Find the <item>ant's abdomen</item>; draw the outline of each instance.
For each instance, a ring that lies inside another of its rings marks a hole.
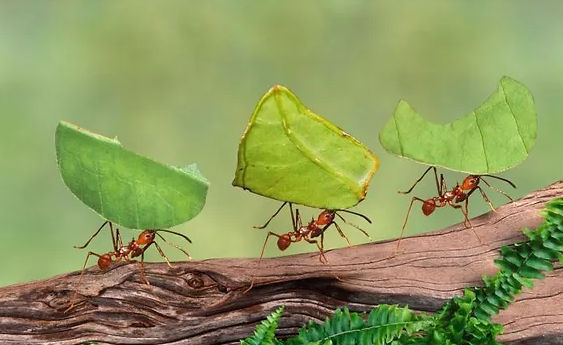
[[[431,199],[423,202],[422,207],[422,211],[425,216],[428,216],[433,213],[436,207],[436,206],[435,202]]]
[[[105,255],[101,255],[98,260],[98,264],[99,268],[103,270],[109,267],[112,262],[111,256],[108,254],[103,254]]]
[[[277,245],[280,251],[284,251],[285,250],[290,246],[291,242],[291,241],[290,237],[286,235],[283,235],[279,237],[277,241]]]

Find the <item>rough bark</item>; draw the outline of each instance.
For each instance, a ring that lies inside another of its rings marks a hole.
[[[0,344],[76,344],[90,340],[113,344],[237,344],[238,340],[251,334],[256,323],[262,320],[278,306],[285,305],[285,310],[277,336],[292,335],[308,320],[322,320],[338,307],[347,306],[353,311],[366,311],[379,304],[408,304],[411,309],[429,312],[435,311],[447,300],[461,293],[464,287],[480,285],[482,274],[492,275],[497,271],[493,263],[500,246],[523,240],[521,228],[538,226],[542,220],[538,214],[548,200],[563,196],[563,180],[470,221],[482,242],[461,223],[443,230],[402,239],[400,254],[393,256],[396,241],[379,242],[334,250],[325,253],[331,265],[320,264],[317,253],[288,256],[264,260],[261,265],[253,259],[217,259],[175,263],[176,268],[171,269],[164,263],[146,264],[146,274],[151,286],[144,284],[139,277],[139,263],[117,263],[102,273],[96,266],[86,270],[75,308],[65,313],[81,272],[74,272],[44,280],[9,286],[0,289]],[[531,290],[525,290],[509,308],[493,319],[504,325],[505,333],[498,340],[508,344],[563,344],[563,270],[559,266]],[[254,287],[244,294],[253,279]]]

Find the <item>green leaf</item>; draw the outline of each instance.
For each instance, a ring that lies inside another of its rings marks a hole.
[[[535,256],[531,256],[526,262],[526,266],[539,270],[549,271],[553,270],[553,266],[552,264],[549,260],[543,259],[540,258]]]
[[[278,343],[275,338],[275,332],[278,327],[278,323],[281,318],[283,311],[284,307],[280,306],[270,315],[261,324],[257,325],[255,331],[253,335],[245,339],[240,341],[240,345],[265,345],[276,344]]]
[[[431,123],[422,118],[406,101],[400,101],[393,116],[380,133],[379,138],[382,145],[387,151],[398,156],[412,159],[421,163],[445,168],[470,174],[493,174],[512,168],[525,160],[536,139],[537,129],[537,118],[535,105],[531,93],[520,83],[506,76],[500,80],[498,89],[481,105],[472,112],[459,120],[443,125]]]
[[[159,163],[123,148],[117,140],[107,138],[63,121],[57,127],[55,140],[58,165],[63,181],[75,196],[104,218],[125,227],[135,229],[151,229],[168,228],[185,222],[196,216],[204,206],[209,184],[193,164],[184,168],[179,168]]]
[[[330,122],[307,109],[294,94],[283,86],[274,86],[261,99],[255,109],[240,142],[238,153],[238,163],[233,184],[260,195],[276,199],[318,208],[333,209],[345,209],[353,206],[365,198],[370,180],[378,167],[378,159],[361,143]]]

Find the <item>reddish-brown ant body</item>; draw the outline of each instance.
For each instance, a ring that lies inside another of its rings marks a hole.
[[[70,301],[70,305],[65,311],[69,311],[73,306],[78,293],[78,288],[82,281],[84,272],[91,255],[98,257],[97,265],[102,270],[107,269],[113,262],[117,262],[123,260],[130,261],[134,258],[141,257],[140,264],[140,270],[141,278],[146,284],[150,285],[144,274],[144,253],[150,246],[154,244],[160,254],[166,261],[169,267],[174,268],[167,257],[162,250],[160,246],[155,240],[156,236],[160,237],[163,241],[181,251],[191,259],[189,255],[185,250],[178,246],[169,242],[161,235],[157,232],[166,232],[175,234],[185,239],[190,243],[192,243],[188,237],[182,234],[173,231],[161,229],[150,229],[142,231],[136,240],[133,238],[129,244],[123,245],[122,239],[118,228],[116,228],[114,234],[113,224],[109,221],[105,221],[83,246],[74,246],[78,249],[85,249],[89,244],[100,232],[106,225],[109,225],[112,239],[113,251],[101,255],[91,251],[89,251],[83,266],[78,283],[73,296]]]
[[[371,224],[371,220],[364,215],[354,212],[346,210],[331,210],[325,209],[319,215],[316,220],[313,217],[307,225],[303,225],[300,214],[297,208],[293,214],[292,203],[289,203],[289,207],[292,219],[293,231],[280,235],[273,232],[269,232],[265,240],[260,257],[260,261],[262,260],[269,237],[274,236],[278,238],[277,243],[278,248],[281,252],[285,250],[293,243],[299,242],[302,240],[312,244],[316,244],[320,253],[319,260],[322,262],[328,262],[324,254],[324,233],[331,225],[335,226],[341,237],[343,237],[349,246],[351,245],[348,239],[334,218],[338,216],[343,222],[356,228],[372,240],[367,232],[353,224],[347,222],[341,215],[336,213],[341,211],[357,215],[363,218]],[[271,221],[281,210],[288,202],[284,202],[274,215],[262,226],[255,226],[255,228],[262,229],[266,228]],[[320,241],[316,240],[317,237],[320,237]]]
[[[422,211],[425,216],[428,216],[434,212],[436,208],[441,208],[449,205],[453,208],[460,209],[464,217],[464,225],[473,229],[469,220],[468,213],[468,204],[469,198],[474,191],[479,190],[483,199],[487,202],[494,212],[496,209],[484,191],[478,184],[482,181],[490,188],[505,196],[511,201],[514,200],[504,192],[490,185],[483,177],[495,178],[508,183],[514,188],[517,188],[511,181],[497,176],[489,175],[467,175],[460,186],[459,183],[449,191],[442,173],[439,180],[436,167],[429,167],[424,173],[413,185],[408,191],[398,191],[402,194],[409,194],[432,168],[434,172],[438,196],[433,197],[425,200],[417,197],[413,197],[409,206],[401,232],[397,246],[397,250],[405,228],[414,202],[418,201],[422,202]],[[481,240],[474,230],[473,231],[481,243]]]

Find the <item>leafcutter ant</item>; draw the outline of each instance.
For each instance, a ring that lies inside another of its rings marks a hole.
[[[90,256],[94,256],[98,257],[97,265],[102,270],[107,269],[113,262],[117,262],[123,260],[130,261],[134,258],[141,256],[140,265],[140,270],[141,278],[146,284],[150,285],[144,274],[144,253],[150,246],[154,244],[160,254],[166,261],[169,267],[174,268],[167,257],[162,250],[160,246],[155,240],[157,235],[162,241],[176,248],[181,251],[190,259],[190,255],[182,248],[174,244],[167,241],[159,232],[168,232],[179,236],[185,239],[190,243],[192,243],[190,239],[184,235],[174,231],[162,229],[148,229],[141,232],[136,240],[133,238],[129,244],[123,245],[122,239],[118,227],[114,231],[112,222],[106,220],[100,227],[89,239],[83,246],[75,246],[76,249],[85,249],[89,244],[100,232],[106,225],[109,225],[112,239],[113,251],[101,255],[89,250],[81,272],[80,277],[73,296],[70,302],[70,306],[64,311],[66,312],[73,308],[76,299],[78,294],[78,289],[82,281],[84,272]]]
[[[265,240],[260,257],[260,261],[262,260],[268,240],[272,236],[277,237],[277,246],[280,251],[284,251],[293,243],[299,242],[302,240],[312,244],[316,244],[320,253],[319,260],[324,263],[328,262],[324,254],[324,233],[331,225],[335,226],[340,236],[344,238],[348,245],[351,246],[350,242],[334,218],[339,217],[343,222],[352,226],[359,230],[371,240],[369,234],[359,227],[346,221],[338,212],[344,212],[356,215],[361,217],[371,224],[371,220],[366,216],[352,211],[344,210],[330,210],[326,209],[321,212],[315,221],[313,217],[308,224],[303,225],[299,211],[297,208],[294,215],[292,203],[288,202],[284,202],[280,207],[263,226],[254,226],[254,228],[263,229],[267,227],[274,217],[276,217],[285,205],[289,204],[292,221],[293,230],[282,235],[269,231]],[[315,240],[318,236],[321,240]]]
[[[481,243],[483,243],[473,228],[469,220],[468,201],[470,196],[478,189],[482,197],[489,205],[494,212],[496,209],[484,191],[479,185],[481,181],[494,190],[505,196],[511,201],[514,201],[508,194],[494,187],[486,181],[483,177],[494,178],[505,182],[514,188],[517,188],[511,181],[497,176],[489,175],[467,175],[460,186],[459,183],[449,191],[442,173],[439,180],[436,167],[429,167],[424,173],[413,185],[408,191],[400,191],[397,193],[406,194],[410,194],[415,187],[425,176],[432,169],[435,176],[435,180],[438,196],[430,198],[425,200],[417,197],[413,197],[409,206],[397,245],[398,250],[413,204],[416,200],[422,202],[422,211],[425,216],[428,216],[434,212],[436,208],[441,208],[446,206],[450,206],[456,209],[460,209],[464,217],[464,225],[471,228]]]

